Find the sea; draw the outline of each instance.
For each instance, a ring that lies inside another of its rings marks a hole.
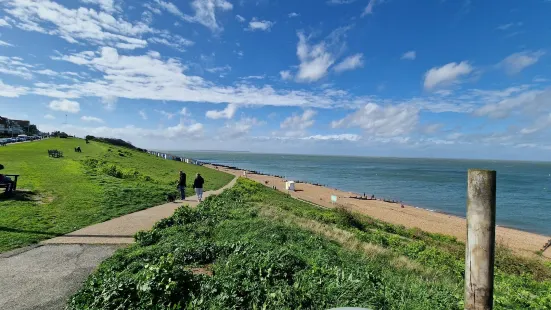
[[[406,204],[436,212],[441,212],[462,217],[466,216],[467,171],[471,168],[497,170],[497,203],[496,220],[498,225],[551,236],[551,162],[539,162],[413,158],[393,158],[307,155],[265,154],[241,152],[206,152],[172,151],[173,155],[186,157],[206,162],[227,165],[274,175],[282,176],[289,180],[304,181],[342,190],[401,201]]]

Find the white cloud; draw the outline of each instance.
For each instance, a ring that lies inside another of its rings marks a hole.
[[[27,31],[33,31],[51,35],[56,35],[71,43],[76,43],[80,40],[102,45],[114,46],[127,49],[143,48],[147,45],[146,41],[140,38],[143,34],[155,31],[145,24],[140,22],[133,24],[120,18],[116,18],[105,12],[99,12],[93,9],[80,8],[76,9],[70,9],[49,0],[38,1],[20,0],[9,0],[4,3],[7,8],[4,11],[15,19],[14,26]]]
[[[265,124],[264,122],[260,121],[255,118],[242,118],[238,121],[226,123],[225,127],[222,129],[221,138],[226,139],[236,139],[241,138],[245,136],[250,132],[253,127],[258,126]]]
[[[234,104],[228,104],[226,108],[222,110],[210,110],[206,112],[206,117],[212,119],[219,119],[223,118],[230,119],[234,116],[238,108],[238,106]]]
[[[463,61],[460,63],[454,63],[456,62],[449,63],[441,67],[434,67],[429,70],[425,74],[424,85],[425,89],[432,89],[437,86],[450,84],[454,82],[459,78],[466,75],[470,74],[474,69],[467,61]]]
[[[188,141],[201,139],[203,135],[203,125],[192,121],[186,122],[181,121],[178,125],[168,127],[149,129],[134,126],[118,127],[109,127],[105,126],[97,127],[85,127],[70,125],[56,126],[48,125],[39,125],[40,129],[47,132],[51,132],[56,130],[60,130],[82,137],[87,135],[91,135],[112,138],[116,138],[131,141],[137,145],[147,144],[148,145],[162,143],[163,146],[172,145],[178,141]]]
[[[541,51],[526,51],[512,54],[505,58],[500,64],[506,71],[509,74],[513,75],[519,73],[526,68],[533,65],[538,62],[538,61],[546,52],[539,50]]]
[[[246,20],[245,18],[240,15],[236,15],[236,20],[241,23],[245,22]]]
[[[16,76],[25,79],[32,79],[33,76],[31,70],[34,66],[27,64],[23,63],[21,58],[17,57],[12,57],[0,56],[0,73]]]
[[[158,37],[151,37],[146,40],[150,43],[153,43],[165,45],[173,48],[181,52],[185,52],[187,48],[196,44],[192,41],[182,37],[182,36],[163,31],[158,34]]]
[[[223,66],[208,68],[205,70],[211,73],[218,73],[223,76],[224,75],[228,73],[232,69],[231,66],[227,65]]]
[[[282,80],[292,80],[293,78],[293,77],[292,73],[288,70],[283,70],[285,71],[280,71],[280,75]]]
[[[8,21],[9,19],[10,21],[9,17],[3,17],[5,18],[0,18],[0,27],[5,27],[10,28],[12,27]]]
[[[361,136],[360,136],[356,134],[339,134],[337,135],[315,135],[299,138],[302,140],[326,141],[344,141],[355,142],[361,140]]]
[[[335,60],[335,56],[330,52],[329,52],[325,42],[321,42],[315,45],[309,45],[307,37],[301,32],[298,33],[299,40],[297,47],[297,55],[300,61],[299,70],[296,76],[297,81],[306,82],[311,82],[319,80],[325,76],[330,66],[334,64]]]
[[[159,113],[165,117],[170,120],[171,119],[176,115],[173,113],[168,112],[163,110],[154,110]]]
[[[405,53],[401,56],[402,61],[403,60],[415,60],[416,58],[416,51],[409,51]]]
[[[43,118],[51,120],[55,119],[55,116],[54,116],[50,114],[47,114],[43,116],[45,117]]]
[[[529,127],[523,128],[520,131],[521,134],[525,134],[525,135],[537,133],[547,129],[551,128],[551,113],[548,113],[548,114],[538,117]]]
[[[255,17],[253,17],[253,18],[249,23],[247,30],[254,31],[260,30],[261,31],[270,31],[273,26],[274,26],[275,22],[264,20],[259,20]]]
[[[341,72],[351,70],[353,70],[357,68],[363,67],[364,63],[363,58],[363,54],[359,53],[354,55],[353,55],[346,58],[342,61],[336,65],[335,65],[333,69],[337,72]]]
[[[28,88],[24,87],[14,86],[4,84],[2,80],[0,80],[0,97],[16,98],[22,95],[24,95],[28,93]]]
[[[261,80],[266,78],[266,77],[265,73],[264,75],[253,75],[240,78],[243,80]]]
[[[514,23],[503,24],[498,26],[497,29],[500,30],[507,30],[514,27],[519,27],[523,25],[523,23],[521,22],[512,22]]]
[[[53,110],[71,113],[78,113],[80,110],[80,106],[79,102],[67,100],[68,99],[63,99],[65,100],[55,100],[50,102],[48,107]]]
[[[217,10],[226,11],[230,10],[234,7],[231,3],[225,0],[194,0],[191,2],[191,6],[195,13],[193,16],[182,13],[174,4],[160,0],[155,1],[164,9],[188,22],[194,23],[198,23],[208,28],[215,33],[223,30],[223,27],[217,22],[216,13]]]
[[[333,128],[350,127],[359,127],[365,130],[366,134],[375,136],[388,137],[402,136],[408,134],[416,128],[419,118],[419,109],[411,105],[395,105],[383,106],[372,103],[368,103],[362,108],[340,120],[334,121],[330,124]]]
[[[314,110],[309,109],[304,111],[302,115],[293,114],[293,115],[285,119],[280,125],[281,129],[285,129],[285,136],[304,136],[306,129],[310,128],[316,121],[312,118],[318,113]]]
[[[190,117],[191,115],[191,113],[186,109],[188,108],[184,107],[179,111],[179,113],[181,116]]]
[[[101,99],[102,104],[103,104],[105,109],[109,111],[114,111],[116,108],[116,104],[118,100],[118,97],[114,96],[106,96]]]
[[[334,5],[349,4],[354,2],[357,0],[327,0],[326,4]]]
[[[549,99],[551,95],[551,88],[544,91],[538,90],[529,90],[519,93],[513,97],[510,95],[514,92],[502,97],[505,98],[497,102],[484,105],[473,113],[477,116],[487,116],[491,118],[501,119],[510,116],[514,111],[521,110],[533,117],[551,110],[551,102]]]
[[[34,71],[34,72],[42,75],[53,76],[57,76],[58,74],[58,72],[48,69],[44,69],[42,70]]]
[[[172,14],[173,14],[181,18],[184,18],[185,16],[176,5],[173,4],[173,3],[160,0],[155,0],[155,1],[159,6],[160,7],[165,10]],[[155,12],[158,14],[160,14],[160,12]]]
[[[289,19],[290,18],[298,17],[301,15],[295,12],[292,12],[288,14]]]
[[[365,17],[364,16],[373,14],[373,11],[374,7],[385,1],[383,0],[369,0],[369,2],[368,4],[361,15],[361,17]]]
[[[143,120],[147,120],[148,118],[148,117],[145,111],[143,110],[141,110],[138,112],[140,116]]]
[[[130,56],[120,55],[115,48],[105,47],[98,52],[87,51],[69,55],[60,55],[53,59],[67,61],[81,66],[85,66],[91,70],[100,74],[101,78],[72,84],[37,83],[33,89],[33,93],[56,98],[100,97],[115,96],[120,98],[176,101],[185,102],[230,103],[242,105],[262,105],[285,106],[318,107],[340,106],[353,104],[359,98],[347,98],[338,93],[312,92],[313,91],[276,89],[269,85],[259,87],[249,84],[241,83],[234,86],[218,85],[199,76],[192,76],[184,74],[186,68],[179,60],[171,58],[161,59],[152,54]]]
[[[105,122],[101,119],[96,117],[88,116],[82,116],[80,119],[85,122],[90,122],[103,123]]]
[[[81,0],[81,2],[91,4],[95,4],[99,6],[103,11],[110,13],[112,13],[120,9],[119,7],[115,6],[115,0]]]
[[[9,47],[13,46],[13,45],[5,41],[1,40],[0,41],[0,46],[9,46]]]

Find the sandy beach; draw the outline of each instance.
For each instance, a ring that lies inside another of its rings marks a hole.
[[[386,222],[401,225],[410,228],[416,227],[424,231],[443,234],[453,236],[462,241],[466,241],[466,219],[455,216],[405,205],[403,209],[399,203],[390,203],[379,200],[363,200],[352,198],[361,194],[342,191],[306,183],[299,183],[295,185],[295,191],[290,192],[291,196],[330,208],[341,206],[351,211],[361,213]],[[509,228],[497,226],[496,231],[496,242],[510,248],[521,255],[534,256],[551,238],[550,236],[545,236]],[[246,177],[270,187],[275,186],[278,190],[287,192],[285,188],[285,182],[282,178],[248,172]],[[210,168],[220,170],[238,176],[243,176],[243,170],[211,165],[204,165]],[[542,254],[546,258],[551,259],[551,247]],[[331,195],[337,195],[337,204],[331,203]]]

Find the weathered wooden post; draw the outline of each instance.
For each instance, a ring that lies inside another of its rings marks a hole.
[[[494,265],[495,247],[496,190],[496,171],[469,169],[468,174],[467,215],[467,235],[466,250],[465,273],[465,309],[472,310],[488,310],[493,308]]]

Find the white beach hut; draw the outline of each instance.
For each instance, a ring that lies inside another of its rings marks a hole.
[[[294,191],[295,189],[295,182],[293,181],[287,181],[285,184],[285,186],[286,190],[290,191]]]

